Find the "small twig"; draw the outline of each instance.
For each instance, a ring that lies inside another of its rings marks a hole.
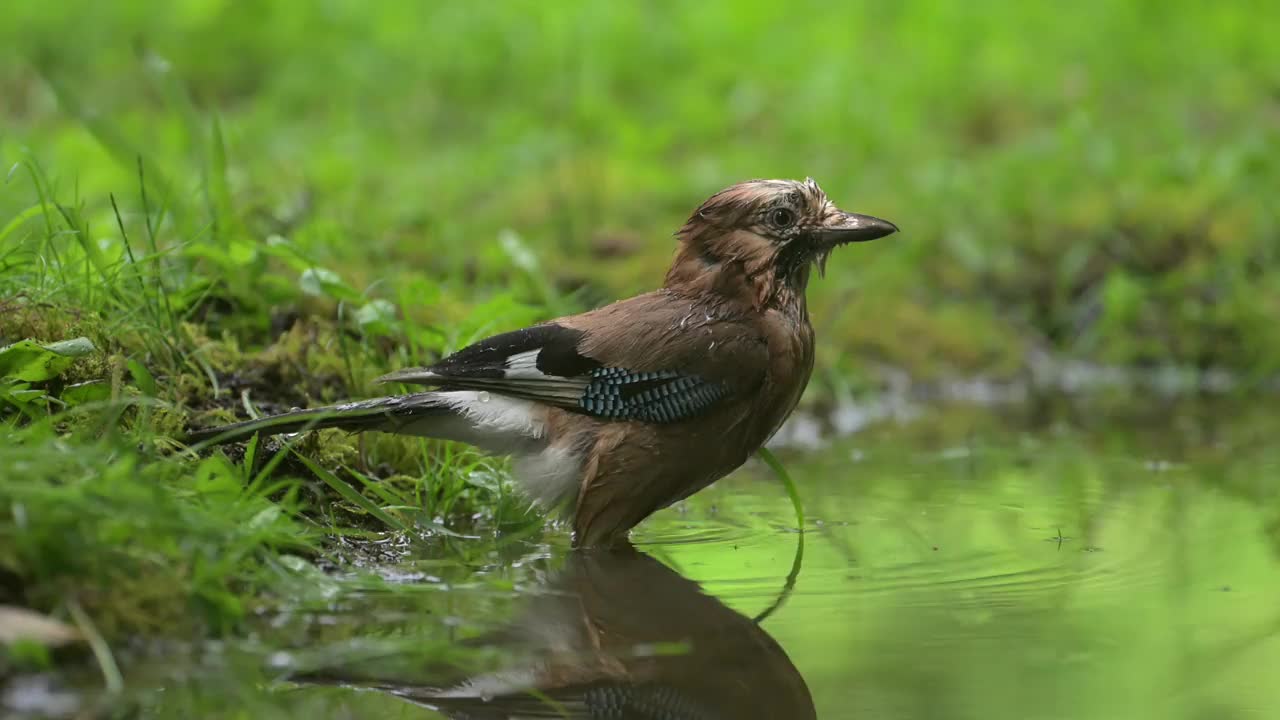
[[[74,598],[69,598],[66,602],[71,615],[94,655],[104,679],[106,690],[113,695],[118,695],[123,691],[124,685],[123,677],[115,661],[108,644],[87,614]]]
[[[781,481],[793,505],[796,517],[798,533],[804,534],[805,518],[802,502],[797,489],[793,481],[783,465],[767,448],[762,447],[757,450],[757,455],[764,461]]]
[[[794,482],[780,461],[767,449],[762,447],[756,452],[782,482],[793,505],[795,511],[797,524],[797,546],[791,569],[778,596],[773,603],[754,618],[754,623],[761,623],[780,608],[793,592],[802,566],[804,551],[805,519],[802,502]]]

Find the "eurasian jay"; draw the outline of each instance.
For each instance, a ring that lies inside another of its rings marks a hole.
[[[288,413],[195,432],[187,441],[229,442],[257,433],[276,434],[331,427],[353,431],[374,430],[462,441],[490,453],[514,456],[514,474],[523,492],[538,505],[571,511],[575,546],[611,545],[653,512],[688,497],[736,469],[771,438],[798,403],[814,363],[814,336],[804,296],[813,265],[822,273],[831,250],[843,244],[880,238],[898,231],[892,222],[839,210],[811,178],[805,181],[755,180],[731,186],[706,200],[677,233],[679,246],[662,288],[587,312],[500,334],[470,345],[428,367],[395,371],[379,381],[426,385],[432,390]]]

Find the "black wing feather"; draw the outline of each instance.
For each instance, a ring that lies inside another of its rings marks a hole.
[[[496,335],[468,346],[448,356],[429,368],[433,373],[452,378],[505,378],[508,359],[514,355],[539,349],[537,369],[547,375],[570,377],[586,374],[602,365],[598,362],[579,353],[577,348],[584,332],[552,323],[539,325]]]
[[[435,384],[443,390],[484,390],[561,407],[601,418],[662,423],[676,422],[695,416],[728,394],[725,385],[676,370],[636,371],[623,367],[606,366],[578,350],[585,332],[550,323],[492,336],[462,349],[424,370],[409,370],[387,376],[386,380]],[[512,357],[536,351],[534,364],[518,370],[512,367]]]

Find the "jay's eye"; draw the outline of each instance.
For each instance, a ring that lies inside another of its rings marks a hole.
[[[786,228],[791,226],[796,221],[795,213],[789,209],[785,208],[776,208],[769,213],[769,222],[778,228]]]

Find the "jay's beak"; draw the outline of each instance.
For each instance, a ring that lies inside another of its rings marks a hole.
[[[874,240],[896,232],[900,229],[891,222],[867,215],[837,211],[830,215],[816,233],[823,249],[830,249],[846,243]]]
[[[891,222],[871,216],[836,210],[830,214],[814,234],[816,240],[813,257],[821,276],[825,276],[826,263],[835,247],[848,243],[874,240],[897,232],[899,228]]]

